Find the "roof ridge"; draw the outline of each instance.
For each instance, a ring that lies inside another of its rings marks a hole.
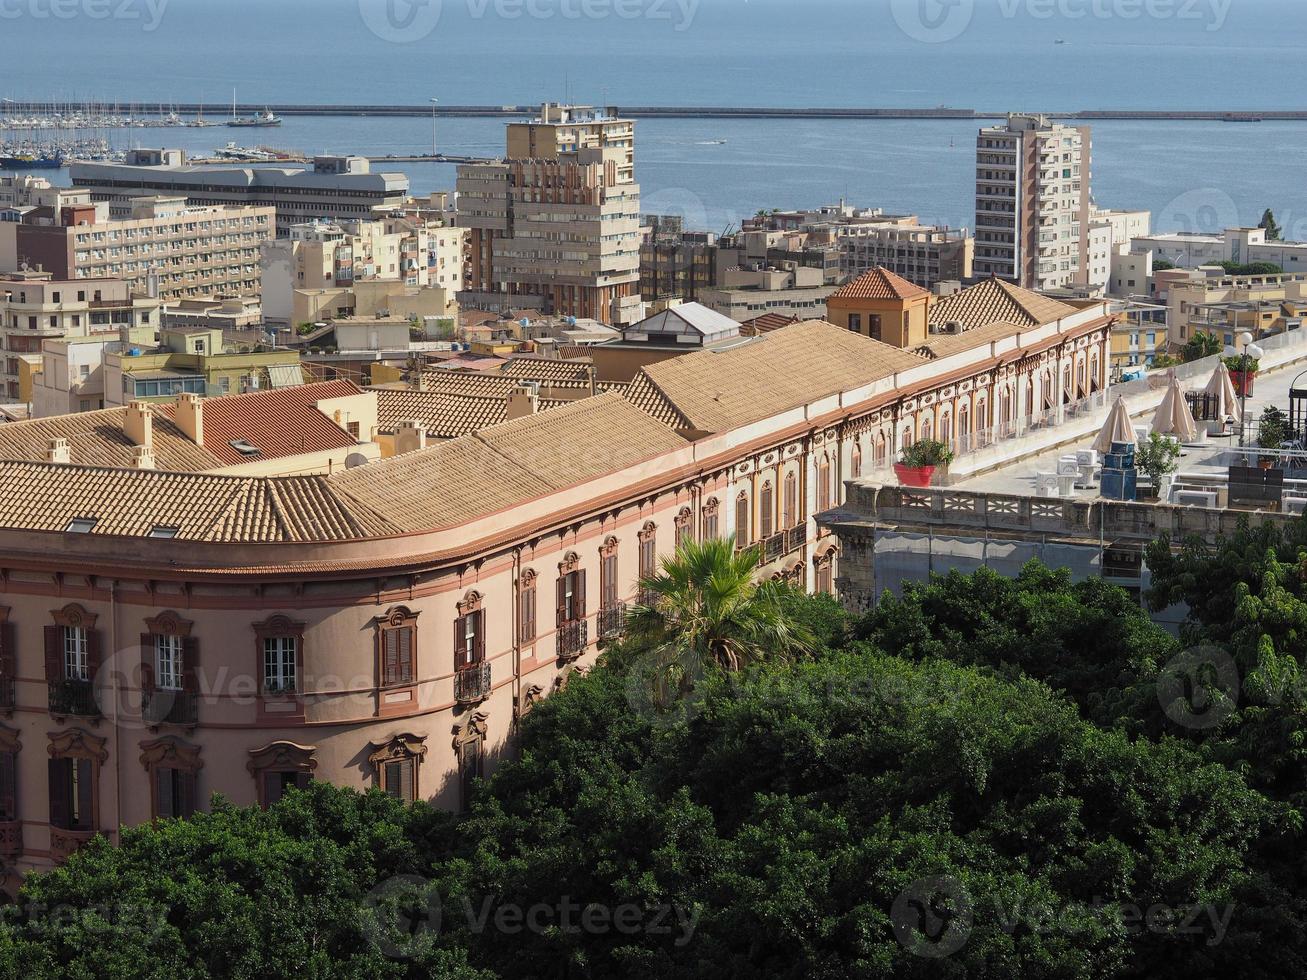
[[[641,367],[638,377],[642,377],[657,393],[668,410],[682,423],[682,427],[688,429],[693,427],[689,419],[681,410],[675,402],[655,379],[647,372],[648,365]],[[627,391],[622,394],[629,402],[629,385]],[[649,412],[645,413],[657,421],[656,416]],[[641,408],[632,401],[631,403],[637,408]],[[705,350],[694,353],[707,353]]]

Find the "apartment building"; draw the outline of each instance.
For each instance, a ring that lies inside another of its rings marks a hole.
[[[523,308],[620,324],[640,319],[639,272],[640,251],[639,186],[634,180],[633,123],[584,107],[544,106],[541,117],[530,124],[510,124],[509,155],[505,161],[461,165],[458,171],[457,225],[468,230],[468,276],[458,297],[461,306],[484,309]]]
[[[677,299],[690,302],[697,299],[700,291],[714,286],[718,273],[718,237],[714,232],[685,232],[680,215],[644,215],[641,219],[643,234],[640,250],[640,296],[646,303]]]
[[[966,280],[973,275],[974,240],[962,229],[922,224],[915,214],[888,214],[879,208],[858,208],[842,202],[806,211],[766,211],[742,222],[742,232],[734,238],[744,247],[743,259],[775,261],[786,256],[778,254],[786,248],[831,249],[834,269],[830,282],[844,282],[873,268],[883,268],[927,288],[942,280]],[[758,233],[770,233],[760,255],[759,242],[753,237]],[[817,261],[801,261],[801,264],[818,265]]]
[[[1168,321],[1169,312],[1167,305],[1139,300],[1127,300],[1111,304],[1115,317],[1111,330],[1110,345],[1110,364],[1114,378],[1119,378],[1131,368],[1150,367],[1158,355],[1167,353],[1169,340]]]
[[[1113,276],[1113,262],[1115,256],[1130,252],[1132,240],[1149,234],[1151,230],[1151,212],[1144,210],[1122,210],[1100,209],[1095,207],[1092,211],[1089,227],[1088,245],[1087,286],[1098,296],[1109,290]]]
[[[976,141],[976,214],[974,271],[977,276],[999,276],[1028,288],[1043,290],[1088,283],[1089,273],[1089,233],[1091,216],[1091,139],[1089,127],[1071,127],[1056,123],[1041,115],[1009,114],[1005,124],[981,129]]]
[[[128,283],[118,279],[57,279],[49,272],[23,271],[14,273],[0,273],[0,335],[3,345],[3,371],[0,375],[4,398],[16,402],[33,402],[33,397],[27,383],[42,360],[42,343],[48,339],[116,336],[119,330],[143,328],[152,336],[159,327],[160,301],[135,294]]]
[[[56,213],[45,207],[29,211],[16,226],[16,248],[20,259],[65,280],[111,278],[121,279],[140,292],[168,301],[215,294],[258,295],[260,288],[258,269],[260,244],[274,235],[274,213],[271,207],[228,206],[194,207],[182,197],[145,197],[135,199],[115,218],[104,203],[65,206]]]
[[[1267,262],[1277,266],[1286,273],[1307,272],[1307,242],[1268,240],[1264,229],[1256,227],[1228,228],[1218,234],[1192,233],[1147,234],[1133,237],[1132,246],[1137,250],[1152,250],[1155,259],[1166,260],[1178,268],[1191,269],[1228,262],[1244,264]]]
[[[1190,270],[1187,278],[1174,277],[1168,280],[1166,302],[1168,308],[1169,348],[1173,351],[1183,346],[1195,331],[1214,332],[1230,343],[1236,333],[1247,330],[1257,336],[1298,328],[1307,294],[1307,273],[1254,276],[1205,275],[1201,270]]]
[[[699,302],[711,310],[741,323],[767,313],[806,319],[820,319],[826,316],[826,299],[838,288],[829,281],[822,270],[788,263],[784,267],[764,266],[727,269],[720,274],[718,286],[701,291]]]
[[[456,316],[454,297],[462,284],[464,229],[429,225],[426,220],[397,215],[365,220],[338,222],[315,222],[292,226],[289,238],[264,241],[259,261],[266,321],[279,326],[299,325],[334,316],[379,315],[386,311],[416,315]]]
[[[638,581],[683,540],[734,535],[741,545],[758,545],[760,578],[784,578],[812,590],[831,590],[842,558],[814,517],[844,500],[844,481],[887,468],[901,446],[932,435],[989,424],[1043,396],[1041,377],[1067,378],[1077,392],[1101,383],[1109,318],[1104,304],[1045,308],[1058,316],[996,336],[988,326],[933,340],[928,355],[873,340],[822,321],[797,323],[722,349],[703,349],[642,367],[624,391],[606,391],[426,445],[426,425],[396,423],[395,456],[277,480],[245,471],[214,472],[209,456],[259,434],[232,427],[210,437],[210,403],[183,396],[172,406],[114,409],[91,430],[103,434],[67,447],[73,464],[99,457],[94,481],[64,460],[63,419],[0,427],[0,481],[26,492],[0,496],[8,574],[0,581],[0,604],[6,609],[0,696],[11,709],[0,747],[13,774],[8,820],[0,821],[0,846],[15,872],[59,862],[98,833],[114,840],[119,827],[189,813],[218,791],[239,805],[274,802],[287,787],[320,779],[454,808],[465,805],[474,778],[490,773],[518,724],[544,698],[586,670],[601,646],[620,636]],[[306,416],[216,400],[233,418],[264,420],[292,444]],[[1011,312],[990,289],[954,300],[954,316],[979,322],[987,309]],[[69,767],[77,769],[87,804],[75,818],[52,802]],[[153,417],[154,456],[172,453],[171,470],[142,468],[143,418]],[[315,399],[324,423],[336,420],[331,399]],[[1012,304],[1035,306],[1027,293],[1005,293]],[[176,796],[151,791],[162,782],[185,790]]]
[[[69,166],[72,184],[89,189],[93,200],[108,202],[117,207],[129,207],[133,197],[158,195],[183,196],[194,206],[236,205],[275,208],[277,235],[287,235],[291,226],[318,219],[360,218],[402,206],[408,195],[408,177],[398,172],[372,173],[370,162],[363,157],[323,155],[314,158],[312,168],[275,166],[246,168],[187,164],[185,152],[177,149],[138,149],[129,151],[126,163],[76,162]]]

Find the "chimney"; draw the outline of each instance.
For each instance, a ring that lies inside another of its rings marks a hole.
[[[175,413],[175,422],[188,438],[198,446],[203,447],[203,419],[202,398],[196,393],[183,393],[178,396]]]
[[[510,420],[532,415],[539,411],[539,399],[538,386],[526,382],[508,393],[505,417]]]
[[[151,446],[147,445],[138,445],[133,447],[132,466],[138,469],[155,469],[155,458]]]
[[[49,441],[47,452],[47,462],[55,464],[68,464],[70,461],[70,453],[68,440],[64,438],[54,438]]]
[[[132,401],[127,408],[124,424],[124,434],[137,446],[144,447],[152,451],[152,411],[148,403],[141,401]]]
[[[395,438],[395,447],[396,455],[426,449],[427,434],[425,426],[417,420],[410,419],[399,422]]]

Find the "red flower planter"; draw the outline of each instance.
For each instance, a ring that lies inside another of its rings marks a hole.
[[[893,467],[900,484],[904,486],[925,488],[929,486],[936,466],[914,467],[907,466],[901,463],[894,463]]]
[[[1231,370],[1229,373],[1237,396],[1252,396],[1254,392],[1254,385],[1257,371],[1244,372],[1242,371]]]

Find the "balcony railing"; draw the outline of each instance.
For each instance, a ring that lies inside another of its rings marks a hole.
[[[561,625],[557,631],[557,655],[559,659],[573,659],[580,656],[585,650],[588,645],[588,624],[586,620],[581,620]]]
[[[86,680],[64,680],[49,681],[49,710],[54,714],[93,716],[100,715],[100,710],[94,697],[93,682]]]
[[[766,537],[763,544],[763,558],[768,562],[784,555],[787,550],[787,534],[784,530]]]
[[[463,704],[478,702],[489,696],[491,688],[491,663],[483,661],[460,669],[455,674],[454,694],[456,702]]]
[[[624,630],[627,607],[626,602],[618,602],[599,610],[597,621],[598,636],[600,640],[612,638],[620,634]]]
[[[197,724],[198,710],[198,696],[192,692],[169,690],[157,690],[147,696],[143,704],[143,718],[149,725],[167,724],[191,726]]]

